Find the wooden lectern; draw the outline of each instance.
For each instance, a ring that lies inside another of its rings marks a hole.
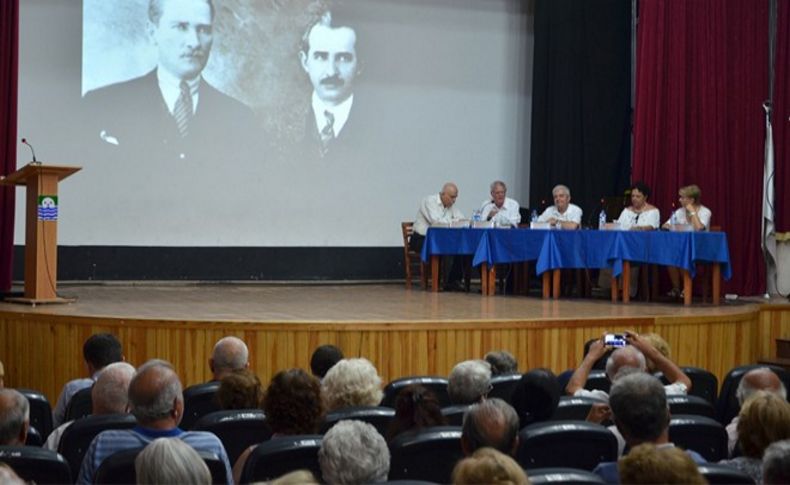
[[[63,303],[74,301],[57,297],[57,197],[59,181],[80,170],[82,167],[55,166],[32,163],[0,179],[0,185],[23,185],[27,187],[26,202],[25,257],[24,280],[24,298],[7,298],[6,301],[34,304],[51,303]]]

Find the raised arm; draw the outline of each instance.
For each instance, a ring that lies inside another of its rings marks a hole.
[[[692,384],[688,376],[672,361],[662,354],[648,342],[642,339],[635,333],[627,330],[625,333],[627,341],[654,363],[656,368],[662,372],[669,382],[673,384],[678,383],[684,384],[688,393],[691,390]]]
[[[591,344],[589,351],[579,366],[570,378],[565,390],[567,395],[574,395],[578,390],[583,389],[595,362],[606,354],[607,350],[603,342],[603,338],[600,339]]]

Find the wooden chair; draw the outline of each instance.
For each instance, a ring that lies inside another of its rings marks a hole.
[[[420,254],[410,248],[410,240],[413,233],[413,222],[401,222],[404,251],[404,260],[405,282],[407,289],[411,289],[413,271],[419,270],[421,285],[423,289],[427,288],[427,269],[421,258]]]

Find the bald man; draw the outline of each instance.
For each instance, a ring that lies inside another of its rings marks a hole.
[[[249,367],[249,353],[246,344],[239,338],[232,336],[221,338],[215,345],[209,363],[213,376],[213,380],[220,381],[226,376],[238,370],[244,369]]]
[[[15,390],[11,389],[0,389],[0,445],[5,446],[24,446],[26,440],[29,427],[29,404],[26,398],[22,394]]]
[[[787,393],[784,385],[777,375],[769,367],[762,367],[751,370],[744,374],[738,385],[736,392],[736,397],[740,406],[742,406],[758,391],[764,391],[775,394],[783,399],[787,399]],[[728,453],[731,457],[738,440],[738,434],[737,430],[738,420],[737,414],[726,427],[728,438]]]

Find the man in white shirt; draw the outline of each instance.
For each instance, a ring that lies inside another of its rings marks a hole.
[[[519,210],[519,204],[516,200],[506,197],[507,188],[504,182],[497,180],[492,183],[490,189],[491,198],[483,202],[481,209],[481,216],[483,220],[489,221],[493,221],[495,225],[500,227],[513,226],[517,227],[521,220],[521,216]]]
[[[764,391],[775,394],[783,399],[787,399],[787,392],[785,386],[777,375],[769,367],[760,367],[751,370],[744,374],[738,385],[736,392],[736,397],[739,404],[741,406],[758,391]],[[733,452],[738,441],[738,433],[737,428],[739,417],[735,416],[732,420],[726,427],[728,438],[728,456],[732,457]]]
[[[552,191],[554,205],[547,208],[539,217],[538,222],[549,222],[552,227],[564,229],[577,229],[580,227],[583,213],[582,208],[570,203],[571,198],[570,189],[566,186],[561,184],[554,187]]]

